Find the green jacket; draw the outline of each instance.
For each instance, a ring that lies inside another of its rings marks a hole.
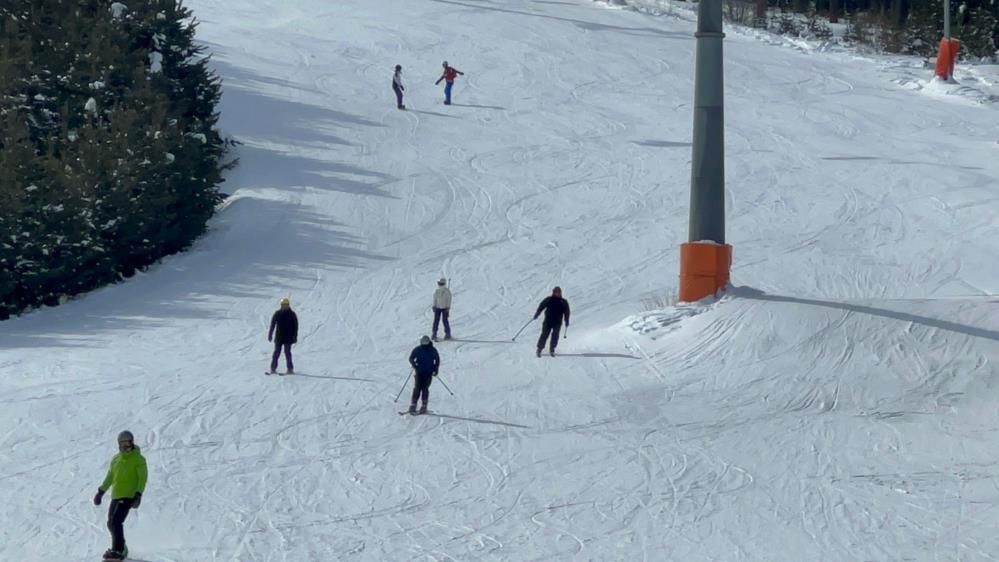
[[[105,479],[100,487],[100,491],[106,491],[110,488],[112,492],[112,499],[133,498],[137,492],[143,492],[146,484],[147,476],[147,464],[138,447],[134,446],[132,450],[124,453],[120,452],[113,457]]]

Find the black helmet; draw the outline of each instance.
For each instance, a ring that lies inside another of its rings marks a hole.
[[[126,430],[119,433],[117,437],[118,442],[126,441],[134,443],[134,436],[130,431]]]
[[[400,71],[402,69],[401,65],[397,65],[399,64],[395,65],[395,71]]]

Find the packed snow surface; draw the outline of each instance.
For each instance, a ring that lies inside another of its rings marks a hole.
[[[994,99],[931,83],[930,71],[875,58],[790,48],[738,32],[726,37],[727,241],[734,246],[733,291],[710,304],[673,305],[679,246],[687,235],[694,38],[692,20],[611,8],[585,0],[189,0],[225,88],[221,127],[242,144],[226,188],[232,195],[195,248],[116,286],[0,324],[0,560],[94,561],[109,545],[104,510],[90,504],[122,429],[133,430],[151,471],[142,507],[125,522],[132,555],[148,562],[395,560],[991,560],[999,557],[999,377],[999,266],[999,132]],[[454,341],[440,343],[442,380],[431,386],[431,416],[399,417],[408,400],[406,357],[430,326],[432,293],[441,275],[452,282]],[[294,377],[267,376],[267,322],[283,296],[289,296],[301,322]],[[510,340],[556,283],[573,306],[572,323],[554,358],[533,356],[539,323]],[[450,107],[435,83],[445,59],[460,71]],[[394,64],[402,64],[408,111],[397,111],[390,85]]]

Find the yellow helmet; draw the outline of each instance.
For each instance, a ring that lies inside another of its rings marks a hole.
[[[290,305],[290,301],[289,298],[285,297],[286,298],[282,298],[279,305],[286,306]]]

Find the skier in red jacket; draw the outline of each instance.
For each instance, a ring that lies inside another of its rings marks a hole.
[[[443,80],[445,81],[445,98],[444,105],[451,105],[451,93],[455,78],[459,75],[464,75],[464,73],[449,65],[447,61],[442,62],[443,70],[441,77],[434,83],[437,85]]]

